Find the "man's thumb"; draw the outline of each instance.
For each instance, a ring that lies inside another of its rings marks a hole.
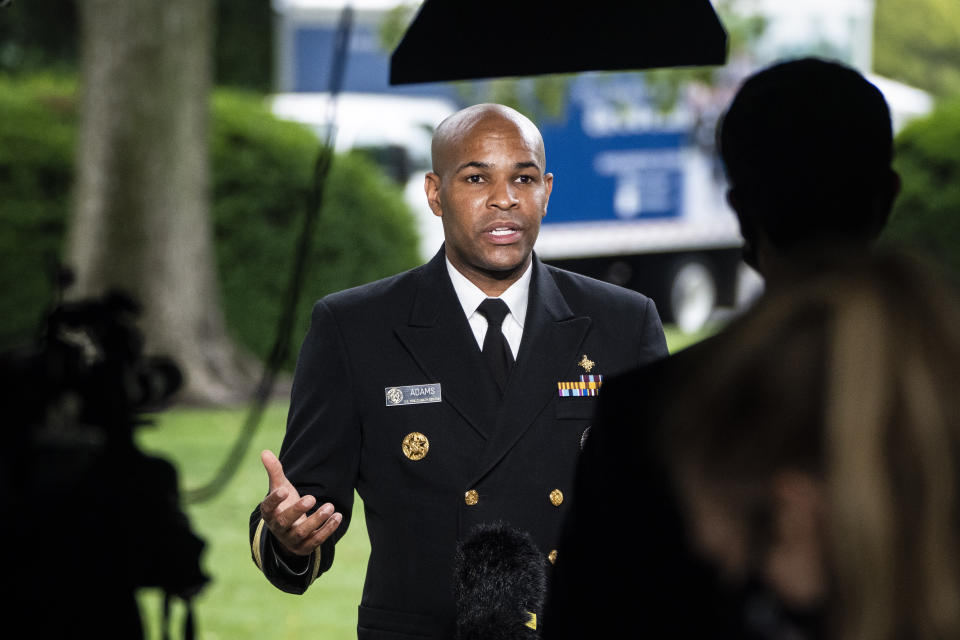
[[[274,453],[268,449],[261,452],[261,460],[268,474],[269,482],[269,490],[273,490],[279,486],[286,483],[287,480],[284,474],[282,465]]]

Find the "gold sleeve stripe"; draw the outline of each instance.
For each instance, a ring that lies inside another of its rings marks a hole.
[[[310,585],[318,576],[320,571],[321,557],[321,548],[317,547],[314,551],[314,558],[313,567],[310,580]]]
[[[527,612],[529,616],[529,620],[525,624],[525,626],[536,631],[537,627],[537,614],[532,612]]]
[[[262,572],[263,568],[261,550],[261,543],[262,533],[265,522],[262,518],[257,527],[252,544],[252,549],[255,563]],[[319,575],[321,563],[321,550],[318,546],[313,553],[314,557],[310,581],[311,584]]]
[[[263,571],[261,552],[261,537],[263,528],[265,524],[265,520],[261,519],[257,527],[252,544],[252,549],[254,560],[259,569]]]

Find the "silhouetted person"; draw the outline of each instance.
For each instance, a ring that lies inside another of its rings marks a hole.
[[[744,627],[737,595],[719,590],[716,566],[690,551],[688,529],[677,503],[674,488],[660,450],[662,425],[668,421],[667,404],[676,401],[677,388],[694,367],[710,366],[710,343],[724,338],[722,334],[658,362],[604,383],[596,417],[581,458],[572,509],[565,526],[544,621],[544,638],[633,637],[668,633],[670,637],[729,638],[751,637]],[[847,257],[868,251],[884,226],[899,188],[899,178],[892,168],[892,130],[889,110],[881,93],[856,71],[834,62],[804,58],[772,66],[750,77],[738,92],[718,126],[718,142],[730,186],[727,199],[738,216],[744,241],[744,259],[764,277],[769,292],[789,288],[791,283]],[[698,403],[698,393],[693,389],[680,401]]]
[[[927,640],[960,637],[960,491],[960,401],[955,388],[960,375],[960,310],[955,291],[905,255],[881,254],[857,257],[769,294],[749,313],[734,321],[688,372],[663,423],[664,452],[695,551],[719,567],[728,588],[744,592],[739,606],[749,638]]]
[[[832,62],[809,58],[775,65],[750,77],[738,92],[718,126],[718,146],[728,178],[728,201],[737,215],[744,240],[744,259],[763,276],[768,286],[777,286],[799,271],[805,271],[834,255],[867,250],[884,228],[900,185],[899,176],[892,170],[893,140],[889,109],[880,91],[854,69]]]

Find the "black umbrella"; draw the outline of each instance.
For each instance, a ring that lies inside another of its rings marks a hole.
[[[480,2],[466,2],[462,0],[426,0],[391,57],[390,84],[401,84],[600,70],[632,70],[668,67],[718,65],[726,62],[727,34],[708,0],[593,0],[572,5],[554,0],[484,0]]]

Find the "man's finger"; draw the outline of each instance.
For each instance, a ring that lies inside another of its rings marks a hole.
[[[282,487],[271,491],[264,499],[261,503],[261,515],[266,519],[272,518],[275,510],[286,500],[289,495],[289,491],[286,487]]]
[[[294,502],[286,501],[290,504],[281,505],[274,514],[273,520],[279,528],[288,529],[294,527],[300,527],[305,515],[316,503],[316,499],[311,495],[307,495]]]
[[[301,548],[301,543],[309,539],[314,533],[325,525],[335,512],[334,506],[330,503],[325,503],[312,514],[300,516],[290,527],[288,532],[291,538],[294,542],[293,547]]]
[[[334,513],[335,509],[331,503],[324,503],[314,513],[293,524],[303,536],[305,538],[314,531],[320,528],[329,517]]]
[[[268,474],[270,492],[288,482],[284,474],[282,465],[274,453],[268,449],[261,452],[261,460]]]
[[[338,512],[334,512],[327,520],[324,524],[314,535],[315,538],[319,537],[319,544],[326,540],[339,526],[342,521],[342,515]]]
[[[325,542],[339,526],[342,521],[342,516],[339,512],[335,512],[329,516],[321,527],[317,529],[298,546],[297,552],[303,554],[311,552]]]

